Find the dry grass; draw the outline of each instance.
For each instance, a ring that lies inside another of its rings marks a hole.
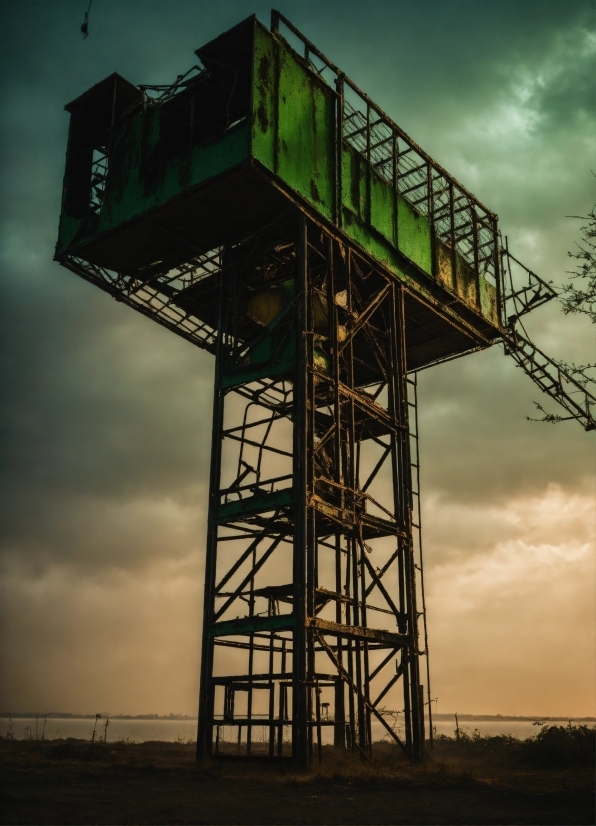
[[[266,761],[242,762],[227,759],[195,764],[193,745],[172,743],[101,744],[70,740],[52,742],[0,741],[0,765],[7,784],[3,795],[4,823],[127,824],[193,823],[218,824],[321,823],[546,824],[594,824],[594,782],[592,766],[553,769],[530,765],[511,750],[508,758],[459,745],[439,743],[434,755],[422,764],[412,765],[387,743],[379,746],[374,762],[366,763],[326,748],[323,763],[307,773],[300,772],[287,760],[281,768]]]

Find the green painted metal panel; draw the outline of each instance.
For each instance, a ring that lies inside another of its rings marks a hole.
[[[325,217],[332,218],[334,201],[334,101],[331,91],[324,88],[288,48],[280,44],[279,55],[277,132],[277,174],[294,190],[313,205]]]
[[[255,495],[245,499],[229,502],[222,505],[218,508],[217,520],[221,523],[225,522],[231,519],[239,519],[243,517],[257,513],[262,513],[270,511],[280,507],[288,506],[293,503],[293,488],[287,488],[273,493]]]
[[[249,352],[247,359],[249,363],[247,367],[222,376],[220,385],[224,388],[229,388],[261,379],[285,375],[291,372],[295,366],[295,336],[287,335],[280,345],[279,339],[271,335],[265,335]]]
[[[432,275],[432,236],[430,224],[427,219],[417,213],[415,209],[401,196],[398,201],[398,223],[397,230],[399,250],[428,275]]]
[[[344,145],[342,153],[342,205],[361,220],[365,219],[366,210],[365,205],[365,159],[360,155],[350,148]]]
[[[113,147],[104,203],[101,212],[101,230],[109,229],[132,216],[137,215],[146,209],[144,187],[142,176],[143,156],[153,148],[159,137],[159,111],[149,111],[145,117],[138,116],[129,122],[124,122],[121,128],[117,129],[113,137]],[[145,120],[145,129],[142,128]]]
[[[495,325],[499,324],[497,301],[497,296],[496,287],[485,279],[484,276],[480,275],[479,281],[480,301],[482,314]]]
[[[380,246],[376,234],[380,235],[394,248],[398,248],[402,255],[411,260],[427,274],[432,276],[432,234],[429,222],[402,198],[397,196],[392,186],[378,176],[375,172],[368,169],[366,159],[344,143],[342,151],[342,204],[347,218],[344,222],[346,232],[374,257],[384,263],[388,260],[387,250]],[[370,174],[370,182],[366,181]]]
[[[73,241],[77,242],[112,229],[174,198],[190,188],[208,181],[250,160],[250,124],[248,120],[229,129],[222,135],[172,159],[150,175],[144,167],[144,159],[159,137],[157,110],[145,119],[145,130],[142,117],[127,121],[115,136],[104,202],[98,222],[96,216],[78,220],[64,211],[61,216],[57,254],[66,250]]]
[[[276,137],[277,47],[270,33],[257,23],[255,30],[253,52],[252,131],[252,155],[272,172],[276,171],[275,145]]]
[[[477,287],[475,275],[473,270],[464,260],[461,256],[456,255],[456,292],[467,304],[476,307],[478,303]]]
[[[119,191],[107,191],[105,203],[101,213],[99,232],[107,230],[173,198],[190,187],[198,185],[222,174],[250,158],[250,123],[246,121],[236,125],[217,138],[195,147],[192,151],[172,158],[154,178],[141,171],[141,118],[137,118],[134,131],[129,125],[123,138],[127,146],[118,147],[113,153],[123,168],[123,174],[113,175],[111,179],[120,181]]]
[[[437,281],[450,291],[454,291],[456,286],[453,271],[453,252],[451,247],[446,244],[441,240],[437,238],[435,242],[436,274]]]
[[[281,630],[294,630],[296,621],[294,613],[285,615],[280,615],[264,617],[246,617],[220,622],[213,625],[209,628],[209,636],[213,637],[220,636],[242,635],[251,633]]]
[[[59,226],[58,239],[56,249],[56,255],[60,255],[66,251],[69,246],[75,239],[85,222],[85,219],[77,219],[70,216],[63,210],[60,219]]]
[[[396,236],[397,222],[395,211],[397,200],[393,188],[375,174],[371,172],[370,179],[370,225],[394,246],[397,240]]]
[[[344,208],[342,229],[348,236],[378,261],[399,277],[406,280],[403,271],[396,248],[384,238],[362,222],[350,211]]]

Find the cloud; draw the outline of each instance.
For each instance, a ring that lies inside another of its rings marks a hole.
[[[128,572],[141,571],[159,561],[174,561],[203,546],[206,529],[206,495],[202,486],[185,492],[185,501],[171,497],[151,497],[121,500],[83,496],[44,497],[36,509],[23,506],[9,522],[4,538],[1,570],[20,574],[24,578],[35,577],[59,564],[80,573],[108,571],[114,569]],[[29,513],[33,518],[27,522]]]
[[[94,3],[88,40],[80,39],[81,11],[77,4],[8,2],[4,2],[3,82],[0,99],[2,171],[0,217],[0,259],[3,270],[1,377],[5,391],[0,438],[2,511],[0,586],[5,596],[1,642],[7,680],[3,704],[122,711],[195,711],[213,359],[53,264],[68,122],[62,105],[116,69],[134,83],[167,82],[194,64],[193,50],[253,11],[267,22],[270,4],[235,0],[221,4],[182,0],[166,7],[160,0]],[[464,697],[469,709],[502,711],[543,699],[541,714],[582,705],[562,678],[552,679],[551,638],[565,662],[559,669],[586,687],[592,657],[582,640],[594,621],[585,611],[591,541],[582,533],[593,470],[588,438],[573,422],[554,427],[527,422],[540,391],[496,348],[420,375],[422,473],[436,690],[446,704]],[[514,248],[532,268],[561,283],[578,227],[563,216],[587,211],[592,204],[594,141],[594,11],[585,0],[503,0],[499,3],[381,0],[365,7],[357,0],[283,0],[280,8],[427,150],[497,211]],[[555,304],[538,311],[528,325],[537,342],[556,356],[590,361],[593,330],[581,320],[564,318]],[[548,604],[554,606],[559,625],[548,619]],[[511,617],[523,619],[522,635]]]
[[[432,666],[441,711],[459,710],[473,713],[594,715],[594,649],[593,596],[595,583],[594,548],[595,509],[593,495],[569,495],[553,485],[544,495],[513,500],[501,507],[472,509],[472,517],[460,507],[435,501],[428,506],[429,516],[434,517],[432,532],[427,532],[426,545],[433,563],[426,575]],[[476,544],[477,553],[470,555],[470,545]]]
[[[201,581],[202,569],[199,554],[193,553],[178,559],[162,560],[142,571],[128,572],[111,568],[98,575],[81,575],[68,567],[55,566],[36,579],[9,574],[1,581],[3,633],[0,648],[0,661],[4,676],[0,693],[0,708],[11,711],[56,710],[88,713],[108,711],[112,713],[196,713],[200,641]]]
[[[570,490],[583,490],[593,476],[593,463],[590,451],[591,437],[580,430],[574,421],[553,425],[527,421],[526,417],[537,414],[533,401],[537,400],[549,406],[536,386],[498,347],[421,373],[419,379],[422,486],[427,495],[438,493],[447,499],[465,502],[476,501],[488,503],[494,499],[505,500],[546,489],[550,483],[558,483]]]

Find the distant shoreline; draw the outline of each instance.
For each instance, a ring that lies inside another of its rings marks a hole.
[[[457,713],[458,721],[518,721],[522,722],[537,721],[559,722],[576,721],[596,721],[596,717],[590,716],[581,716],[577,717],[569,716],[543,716],[537,715],[533,716],[495,715],[483,715],[479,714],[475,715],[471,714]],[[433,713],[433,720],[453,720],[456,713]]]
[[[531,721],[552,722],[584,721],[595,722],[596,717],[590,716],[543,716],[539,715],[529,716],[475,714],[457,713],[458,720],[463,722],[478,721],[502,721],[507,722],[514,721],[527,722]],[[1,712],[0,718],[27,719],[43,718],[54,719],[95,719],[95,714],[70,713],[65,712]],[[101,718],[108,717],[112,720],[165,721],[172,722],[177,721],[196,722],[197,717],[179,714],[160,715],[154,714],[131,715],[113,714],[106,712],[101,712]],[[433,713],[433,719],[438,721],[453,720],[456,713]]]
[[[1,712],[0,718],[27,719],[42,718],[46,717],[49,719],[73,719],[84,720],[88,719],[95,720],[96,714],[90,714],[59,712]],[[145,720],[152,721],[195,721],[198,719],[192,716],[175,714],[165,715],[150,714],[138,715],[128,715],[112,714],[108,712],[101,712],[101,718],[109,717],[112,720],[137,720],[141,721]]]

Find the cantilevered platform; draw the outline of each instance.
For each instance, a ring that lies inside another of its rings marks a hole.
[[[67,105],[71,123],[56,259],[205,348],[215,351],[219,271],[213,265],[201,271],[201,257],[225,245],[245,243],[256,230],[301,210],[385,269],[407,287],[406,307],[408,366],[411,370],[488,345],[502,336],[502,297],[496,217],[451,177],[306,40],[301,55],[279,34],[251,17],[196,51],[203,66],[165,88],[135,87],[115,73]],[[194,337],[187,332],[193,326],[208,332]],[[182,269],[191,275],[181,279],[172,278]],[[186,319],[181,327],[173,316]]]

